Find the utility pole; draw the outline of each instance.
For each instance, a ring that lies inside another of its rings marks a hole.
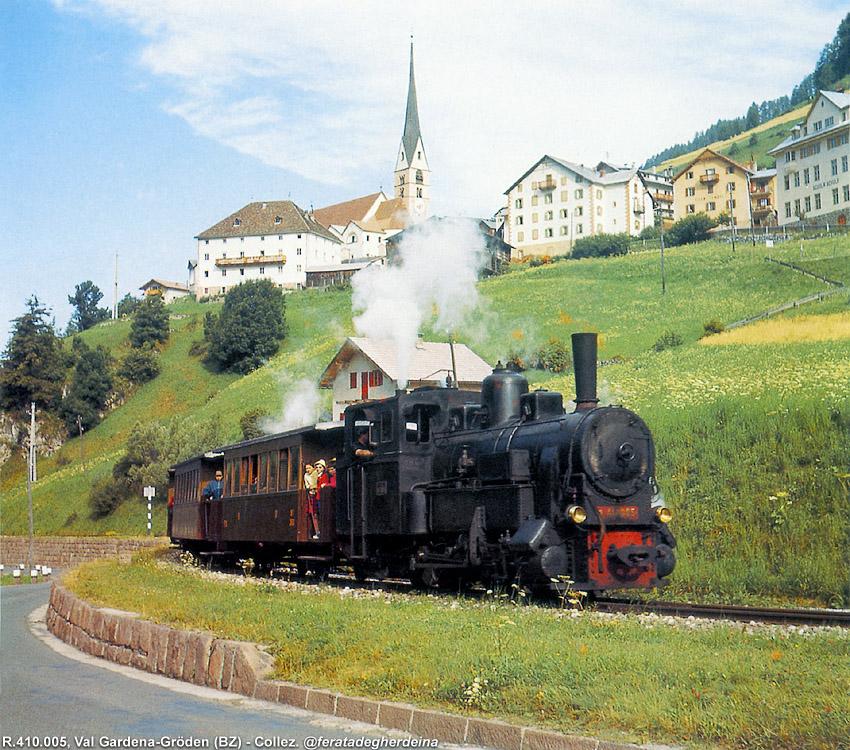
[[[35,403],[31,401],[31,411],[30,434],[27,474],[27,483],[29,530],[28,567],[32,569],[34,558],[34,528],[33,513],[32,490],[32,484],[36,479],[36,468],[35,435],[36,428],[35,417]]]
[[[77,420],[78,427],[81,444],[81,458],[83,467],[84,475],[85,476],[87,475],[84,449],[82,420],[80,415],[78,415]]]
[[[116,248],[115,255],[115,264],[114,287],[113,303],[112,318],[113,320],[117,319],[118,293],[118,252]]]
[[[641,170],[637,170],[637,175],[641,182],[644,189],[651,201],[653,208],[653,216],[657,216],[660,230],[661,268],[662,294],[666,294],[665,248],[664,241],[664,221],[663,210],[659,202],[649,189],[643,174]]]

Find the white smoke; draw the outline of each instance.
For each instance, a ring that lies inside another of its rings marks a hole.
[[[280,417],[268,417],[261,420],[258,426],[267,434],[273,434],[315,424],[319,419],[319,410],[321,395],[315,383],[305,378],[298,382],[290,392],[283,406]]]
[[[404,388],[407,383],[410,359],[423,323],[431,320],[436,311],[435,328],[452,331],[461,323],[465,313],[476,306],[478,298],[476,283],[479,271],[487,259],[486,240],[476,220],[444,218],[418,225],[406,231],[400,246],[399,262],[395,265],[370,266],[357,273],[352,279],[354,311],[362,311],[353,320],[359,334],[372,338],[389,339],[395,342],[399,368],[399,387]]]

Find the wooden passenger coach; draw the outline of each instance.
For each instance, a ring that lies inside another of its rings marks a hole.
[[[174,466],[170,471],[169,501],[169,535],[175,541],[198,552],[231,552],[257,558],[259,549],[269,561],[279,561],[296,552],[301,543],[331,543],[335,508],[334,492],[329,488],[324,488],[319,498],[315,527],[308,513],[308,498],[304,483],[305,466],[323,458],[329,466],[342,451],[343,431],[341,425],[328,423],[231,445]],[[222,497],[217,500],[202,500],[202,490],[218,468],[224,472]]]

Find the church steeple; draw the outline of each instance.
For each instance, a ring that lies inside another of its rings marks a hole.
[[[430,192],[430,172],[425,155],[420,128],[414,72],[413,43],[411,39],[410,55],[409,86],[404,129],[395,172],[395,197],[402,199],[402,204],[414,223],[429,216]]]

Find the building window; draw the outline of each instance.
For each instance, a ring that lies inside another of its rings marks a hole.
[[[561,202],[567,202],[568,200],[568,190],[562,190],[560,194],[560,198]]]
[[[830,163],[831,169],[831,175],[833,176],[837,176],[838,174],[838,161],[837,159],[833,159]]]
[[[568,227],[566,226],[561,226],[560,229],[560,234],[565,236],[568,235]]]
[[[518,232],[517,235],[517,241],[520,242],[524,241],[524,232]]]
[[[805,212],[806,211],[807,212],[811,211],[811,197],[807,195],[804,199]]]
[[[801,181],[799,172],[795,172],[794,175],[794,187],[800,187],[800,183]]]
[[[226,269],[222,269],[221,272],[222,277],[226,277]]]
[[[356,372],[352,372],[351,374],[350,372],[350,388],[352,389],[356,389],[357,387],[357,374]]]
[[[785,214],[786,218],[791,218],[792,216],[791,204],[790,202],[786,202],[785,207]]]
[[[583,189],[580,189],[580,188],[575,190],[575,198],[578,199],[583,199]]]
[[[818,181],[820,178],[820,169],[819,165],[815,165],[813,168],[813,177],[814,181]]]
[[[383,372],[379,370],[369,371],[368,377],[369,383],[369,387],[379,387],[383,385]]]
[[[264,267],[262,266],[260,266],[259,270],[259,274],[262,275],[264,275]]]
[[[686,196],[689,197],[693,197],[695,194],[695,188],[693,187],[690,187],[686,188]]]
[[[716,204],[713,202],[708,202],[707,205],[707,210],[710,211],[714,211],[716,208]]]
[[[843,188],[843,199],[846,203],[846,201],[850,201],[850,185],[844,185]]]
[[[545,231],[545,237],[549,238],[553,236],[553,229],[551,228],[546,228]]]
[[[523,205],[522,198],[517,198],[515,201],[515,208],[520,209],[521,209]]]
[[[553,203],[553,197],[552,193],[548,193],[544,195],[544,203],[549,204]]]
[[[839,202],[839,188],[835,187],[832,192],[833,198],[833,203],[837,205]]]
[[[537,228],[532,231],[532,240],[537,240],[539,235]]]
[[[204,271],[204,275],[207,279],[209,276],[209,271],[207,270]]]
[[[583,206],[579,206],[574,209],[574,215],[577,216],[582,216],[583,214]]]
[[[243,276],[245,275],[245,270],[246,269],[242,268],[240,270],[240,275]]]
[[[532,206],[538,205],[539,199],[538,195],[533,195],[531,201]]]
[[[553,218],[553,211],[547,211],[545,214],[545,220],[552,220]]]
[[[575,230],[577,234],[582,234],[583,232],[583,225],[582,223],[578,223]]]
[[[515,217],[515,224],[517,225],[521,225],[524,223],[524,219],[522,215],[519,215]]]
[[[822,207],[822,203],[821,194],[817,193],[818,194],[814,194],[815,211],[816,210],[820,210]]]
[[[810,183],[810,172],[809,168],[805,168],[803,171],[803,181],[804,185],[809,185]]]
[[[560,217],[563,218],[568,218],[569,214],[569,210],[567,209],[561,209],[560,213]]]

